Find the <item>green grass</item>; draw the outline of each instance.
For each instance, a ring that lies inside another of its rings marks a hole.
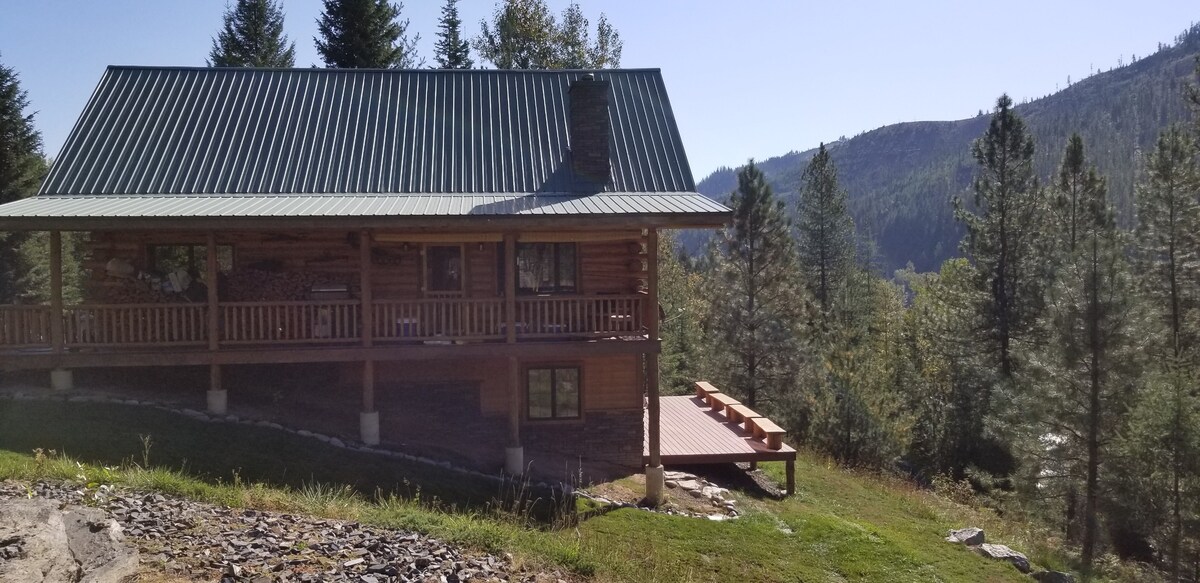
[[[997,582],[1030,580],[1006,564],[989,561],[941,539],[949,528],[972,525],[984,527],[991,538],[1027,552],[1035,562],[1055,566],[1067,563],[1046,534],[1022,524],[1007,524],[988,512],[965,507],[896,480],[849,472],[811,456],[802,456],[797,465],[797,495],[784,500],[754,498],[752,493],[734,492],[746,514],[735,521],[717,522],[623,509],[586,518],[575,527],[552,529],[502,509],[498,485],[437,468],[351,452],[275,430],[227,424],[207,424],[160,411],[130,406],[0,400],[0,479],[56,478],[150,489],[224,505],[306,513],[425,532],[448,541],[491,552],[509,552],[528,564],[561,567],[601,581],[761,581]],[[141,468],[142,448],[138,435],[151,434],[150,469]],[[72,457],[34,458],[33,448],[55,449]],[[782,480],[782,465],[766,464],[767,471]]]

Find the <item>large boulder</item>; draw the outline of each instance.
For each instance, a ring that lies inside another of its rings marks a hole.
[[[38,498],[0,500],[0,581],[18,581],[34,583],[117,583],[134,574],[138,566],[137,552],[123,544],[119,526],[98,509],[72,506],[60,508],[60,503]]]
[[[1041,572],[1032,573],[1031,577],[1040,583],[1076,583],[1075,578],[1071,575],[1066,573],[1055,571],[1039,571]]]
[[[1020,571],[1027,574],[1031,572],[1031,566],[1028,558],[1024,555],[1004,545],[985,543],[975,547],[980,554],[986,557],[998,560],[1004,560],[1010,563]]]
[[[982,529],[974,527],[966,527],[968,528],[949,530],[949,536],[944,539],[948,542],[973,546],[981,545],[985,543],[985,534]]]

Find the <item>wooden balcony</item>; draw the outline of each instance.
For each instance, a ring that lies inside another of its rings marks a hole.
[[[219,302],[217,319],[210,321],[207,303],[62,306],[62,346],[54,346],[51,306],[0,306],[0,350],[53,349],[60,351],[135,348],[210,348],[211,327],[215,321],[218,350],[303,345],[335,345],[350,346],[370,341],[375,344],[404,343],[447,344],[504,341],[509,321],[504,298],[442,298],[414,300],[377,300],[369,304],[370,335],[363,332],[365,305],[359,300],[260,302]],[[644,294],[627,295],[518,297],[512,321],[517,340],[562,341],[645,337]]]

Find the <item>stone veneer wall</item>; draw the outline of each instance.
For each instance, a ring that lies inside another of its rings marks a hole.
[[[581,423],[526,422],[522,427],[522,438],[529,457],[536,460],[538,452],[547,452],[571,459],[582,459],[585,465],[589,462],[597,462],[635,471],[639,470],[642,464],[644,429],[643,419],[640,411],[588,412]]]

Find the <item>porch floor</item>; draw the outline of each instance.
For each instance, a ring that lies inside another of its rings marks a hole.
[[[769,449],[764,442],[757,440],[739,424],[727,423],[724,415],[711,410],[701,398],[693,396],[662,396],[660,400],[660,455],[662,465],[706,464],[744,462],[777,461],[795,461],[797,453],[795,449],[785,444],[778,450]],[[649,462],[648,411],[644,416],[647,429],[643,452],[644,464]]]

